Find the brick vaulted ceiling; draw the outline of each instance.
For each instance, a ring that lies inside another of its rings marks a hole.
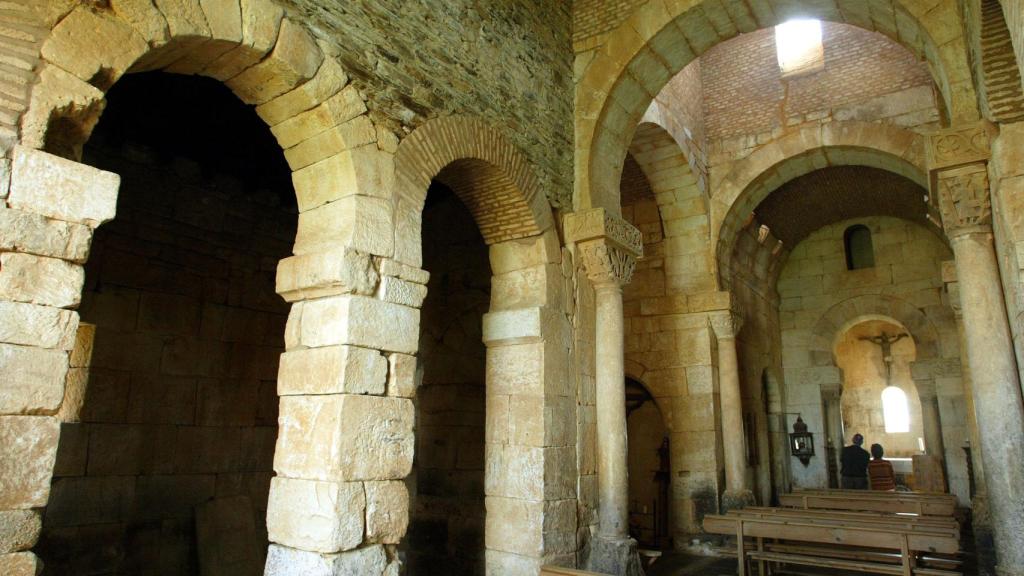
[[[924,199],[927,192],[918,184],[902,176],[881,169],[859,166],[837,166],[824,168],[791,180],[774,191],[755,210],[758,220],[769,227],[773,235],[781,240],[785,246],[792,248],[811,233],[823,226],[848,219],[877,215],[893,216],[927,224],[927,206]]]

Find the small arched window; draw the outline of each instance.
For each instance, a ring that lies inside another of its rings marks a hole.
[[[848,227],[844,234],[844,243],[847,266],[847,270],[855,270],[874,267],[874,257],[871,233],[868,227],[859,224]]]
[[[902,433],[909,432],[910,426],[910,420],[909,409],[906,395],[903,390],[895,386],[888,386],[883,391],[881,397],[883,410],[884,424],[886,433]]]

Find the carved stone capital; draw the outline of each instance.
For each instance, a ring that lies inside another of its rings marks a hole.
[[[725,310],[711,313],[709,317],[711,326],[719,340],[735,338],[742,327],[744,319],[738,312],[730,310]]]
[[[635,258],[639,258],[643,253],[643,244],[642,235],[640,231],[622,218],[609,213],[604,208],[594,208],[567,214],[564,221],[564,234],[567,242],[580,244],[591,240],[602,239]]]
[[[929,170],[938,170],[970,163],[987,161],[991,154],[990,142],[993,134],[994,127],[989,123],[984,121],[934,132],[927,137],[927,158]]]
[[[974,163],[965,166],[941,171],[936,175],[940,211],[944,228],[951,237],[966,233],[990,229],[992,216],[987,166],[983,163]]]
[[[613,284],[621,286],[630,283],[635,267],[636,259],[642,255],[643,249],[642,235],[639,230],[621,218],[609,213],[604,208],[595,208],[567,214],[564,221],[564,229],[566,241],[577,245],[588,277],[595,285]]]
[[[635,266],[636,260],[634,256],[619,246],[604,239],[596,239],[583,242],[578,244],[581,258],[588,277],[596,286],[612,284],[622,287],[631,281]]]

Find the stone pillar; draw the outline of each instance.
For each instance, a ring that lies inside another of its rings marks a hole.
[[[41,512],[48,503],[61,428],[57,415],[65,400],[65,384],[80,318],[77,313],[84,276],[83,265],[87,258],[94,228],[114,217],[120,180],[117,175],[21,146],[14,148],[13,159],[0,158],[0,174],[10,174],[10,181],[0,177],[0,574],[15,576],[35,575],[42,565],[32,550],[41,531]]]
[[[944,440],[943,442],[940,413],[937,394],[933,383],[916,382],[921,405],[923,428],[926,454],[933,455],[945,461]]]
[[[994,540],[988,501],[983,460],[983,454],[978,425],[970,370],[959,293],[959,284],[955,279],[947,284],[950,305],[953,309],[958,332],[961,363],[961,378],[963,389],[973,471],[972,476],[974,480],[974,493],[971,498],[971,520],[978,563],[979,576],[991,576],[995,574],[994,563]]]
[[[742,508],[754,502],[753,494],[747,482],[742,397],[740,384],[736,337],[742,325],[742,318],[733,311],[713,313],[711,320],[718,342],[719,378],[722,428],[723,432],[726,484],[721,506],[723,510]]]
[[[601,208],[568,215],[565,226],[567,238],[576,244],[588,277],[594,286],[596,299],[596,358],[598,507],[599,525],[598,533],[592,541],[588,569],[604,573],[630,576],[643,574],[636,548],[636,541],[628,536],[628,475],[624,373],[624,324],[621,287],[631,280],[636,258],[643,252],[640,232],[624,221],[607,213]]]
[[[932,136],[929,143],[929,160],[944,227],[953,247],[959,283],[967,356],[974,370],[971,376],[983,453],[987,488],[992,500],[999,504],[991,509],[992,526],[995,534],[998,573],[1008,576],[1024,576],[1024,469],[1020,464],[1024,459],[1024,406],[993,241],[991,205],[987,171],[988,135],[983,126],[972,128],[942,132]]]

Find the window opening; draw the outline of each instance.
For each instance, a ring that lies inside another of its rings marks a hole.
[[[895,386],[887,386],[882,393],[882,400],[884,423],[886,433],[904,433],[909,432],[910,426],[910,418],[907,398],[905,392],[901,389]]]
[[[775,35],[778,63],[784,77],[820,70],[824,67],[824,52],[822,42],[821,21],[812,19],[795,19],[776,26]]]
[[[870,231],[865,225],[855,225],[848,228],[844,234],[844,243],[847,266],[847,270],[854,270],[874,267],[873,245]]]

